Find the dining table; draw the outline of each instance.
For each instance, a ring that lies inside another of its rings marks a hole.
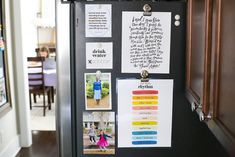
[[[51,89],[52,103],[54,103],[54,93],[56,89],[57,80],[56,73],[56,69],[45,69],[43,70],[44,76],[44,84],[46,87],[50,87]]]
[[[57,80],[56,73],[56,69],[45,69],[43,70],[44,76],[44,85],[49,87],[53,87],[56,88]]]

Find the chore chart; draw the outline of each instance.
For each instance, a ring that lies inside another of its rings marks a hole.
[[[147,82],[142,82],[137,79],[124,79],[122,80],[117,80],[118,109],[118,147],[171,147],[171,137],[172,115],[173,89],[173,79],[151,79]]]

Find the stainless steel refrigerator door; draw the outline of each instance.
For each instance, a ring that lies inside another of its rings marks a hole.
[[[72,145],[71,124],[71,99],[70,94],[71,96],[70,79],[70,5],[68,4],[61,4],[61,0],[56,0],[56,26],[57,34],[56,32],[57,40],[57,57],[57,77],[58,81],[57,86],[57,116],[56,114],[57,122],[57,132],[58,136],[57,136],[59,152],[59,156],[62,157],[72,157]]]

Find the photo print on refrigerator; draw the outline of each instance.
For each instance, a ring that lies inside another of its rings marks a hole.
[[[83,112],[83,153],[86,154],[115,154],[115,113],[113,112],[104,111],[100,112],[94,112]]]
[[[112,109],[111,98],[112,95],[111,90],[111,73],[102,73],[99,71],[95,72],[97,73],[86,73],[84,74],[85,88],[85,106],[86,110],[110,110]]]

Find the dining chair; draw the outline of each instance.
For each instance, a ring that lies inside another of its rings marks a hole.
[[[44,80],[43,65],[43,61],[46,59],[43,57],[29,57],[27,58],[28,68],[28,72],[29,90],[29,95],[30,105],[30,109],[32,109],[32,103],[31,94],[33,94],[35,98],[36,95],[43,95],[43,106],[35,106],[38,107],[43,107],[43,116],[47,115],[46,114],[46,108],[48,107],[50,111],[51,107],[51,92],[50,88],[46,87],[44,84]],[[45,96],[47,93],[48,101],[48,105],[46,105]]]

